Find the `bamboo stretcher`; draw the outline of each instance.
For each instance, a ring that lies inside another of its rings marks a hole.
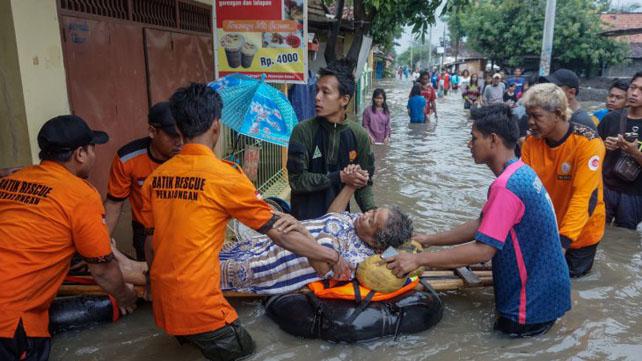
[[[492,272],[488,266],[477,266],[466,269],[460,268],[456,270],[430,270],[423,272],[422,277],[435,291],[447,291],[467,288],[484,287],[488,287],[493,285]],[[105,295],[106,293],[98,286],[94,284],[63,284],[58,292],[58,296],[95,295]],[[226,298],[235,299],[259,299],[265,297],[264,295],[231,291],[224,291],[223,293]],[[144,286],[135,286],[135,289],[140,298],[144,295]],[[423,289],[423,285],[419,284],[416,289]],[[92,279],[88,276],[78,276],[83,278]]]

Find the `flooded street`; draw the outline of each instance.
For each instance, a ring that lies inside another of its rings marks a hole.
[[[493,292],[491,288],[448,292],[440,294],[445,306],[443,320],[435,327],[420,334],[356,345],[332,344],[324,341],[299,339],[282,332],[275,323],[268,319],[259,301],[232,302],[239,312],[241,321],[255,339],[258,351],[248,360],[334,360],[365,360],[372,361],[411,360],[638,360],[642,359],[642,265],[642,252],[640,232],[607,227],[606,235],[599,247],[593,271],[586,277],[572,281],[573,308],[545,335],[530,339],[509,339],[491,331],[494,318]],[[493,176],[486,166],[474,164],[466,144],[470,136],[470,126],[459,94],[451,94],[437,101],[439,120],[426,124],[409,124],[405,108],[410,86],[408,81],[390,80],[377,84],[386,90],[393,119],[393,134],[390,146],[376,146],[377,171],[375,177],[375,196],[379,205],[398,205],[412,216],[417,231],[426,232],[440,231],[478,216]],[[204,360],[199,352],[191,346],[180,346],[177,341],[154,326],[150,305],[146,306],[121,321],[79,332],[70,332],[54,337],[51,360]]]

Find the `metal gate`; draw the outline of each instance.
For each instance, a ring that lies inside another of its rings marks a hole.
[[[73,113],[82,117],[94,128],[108,131],[112,141],[98,149],[96,165],[90,179],[101,193],[105,194],[111,161],[117,149],[132,140],[147,135],[147,113],[150,106],[159,101],[167,99],[174,89],[192,82],[207,82],[213,79],[213,56],[211,7],[188,0],[57,0],[70,104]]]

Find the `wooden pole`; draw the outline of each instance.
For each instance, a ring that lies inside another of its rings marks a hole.
[[[468,284],[460,277],[456,275],[453,270],[435,270],[433,271],[425,271],[422,276],[436,291],[457,290],[457,289],[485,287],[492,286],[493,282],[492,275],[492,271],[488,270],[476,271],[472,271],[481,281],[475,284]],[[70,285],[62,285],[58,292],[58,296],[91,295],[105,295],[106,293],[98,285]],[[258,299],[266,296],[256,294],[230,291],[224,291],[223,295],[228,298]],[[144,286],[134,286],[139,297],[143,297],[144,293]],[[422,285],[416,289],[423,289]]]

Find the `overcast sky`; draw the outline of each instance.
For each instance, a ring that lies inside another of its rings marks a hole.
[[[407,49],[413,40],[412,31],[412,27],[407,27],[404,32],[401,38],[397,40],[400,45],[396,47],[397,54],[400,54]],[[444,30],[446,26],[443,22],[438,19],[437,20],[436,24],[433,25],[432,30],[432,43],[435,45],[439,43],[439,39],[443,36]],[[611,2],[613,7],[616,8],[632,5],[638,5],[642,6],[642,0],[612,0]],[[426,35],[426,42],[424,46],[428,47],[428,35]],[[438,13],[442,10],[439,8]],[[418,39],[418,44],[421,44]],[[563,0],[557,0],[560,1],[565,1]]]

